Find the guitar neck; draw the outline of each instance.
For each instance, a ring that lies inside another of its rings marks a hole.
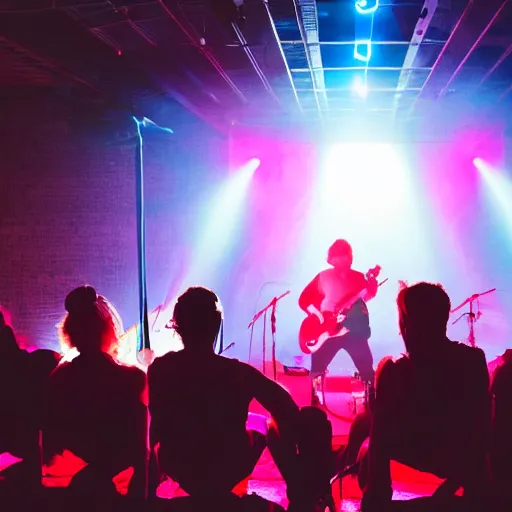
[[[365,290],[363,290],[356,295],[354,296],[350,299],[342,304],[341,306],[336,309],[338,313],[350,308],[359,300],[362,299],[363,294]]]

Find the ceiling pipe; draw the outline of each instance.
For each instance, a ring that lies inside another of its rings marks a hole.
[[[512,53],[512,44],[510,44],[503,54],[502,54],[498,60],[488,71],[483,77],[477,86],[476,89],[483,85],[483,84],[496,70]]]
[[[262,0],[265,7],[273,33],[283,60],[293,93],[300,111],[304,111],[300,101],[291,71],[278,33],[277,28],[268,3],[269,0]]]
[[[158,0],[158,2],[165,12],[188,38],[192,43],[203,55],[219,74],[232,90],[235,94],[245,105],[249,102],[240,89],[236,85],[226,72],[220,63],[207,48],[199,43],[199,37],[197,37],[188,30],[168,7],[163,0]]]
[[[423,84],[421,92],[415,99],[411,107],[412,111],[419,99],[425,96],[429,90],[433,90],[434,94],[439,95],[436,89],[447,92],[447,84],[445,81],[447,75],[455,71],[453,62],[457,59],[460,53],[460,59],[464,59],[468,52],[475,46],[470,43],[468,49],[468,31],[483,25],[482,30],[488,24],[489,12],[493,9],[501,9],[502,4],[509,0],[475,0],[470,0],[463,11],[434,64],[427,78]],[[449,48],[454,48],[453,55],[450,55],[450,59],[446,58]],[[460,69],[461,66],[455,66]]]
[[[440,92],[439,97],[443,97],[449,87],[453,82],[463,67],[474,51],[480,44],[483,39],[489,30],[499,17],[506,6],[510,0],[505,0],[497,10],[494,15],[488,23],[484,28],[474,43],[451,75],[448,81]]]
[[[259,65],[255,56],[250,48],[244,35],[236,22],[232,22],[232,27],[239,41],[241,46],[246,54],[254,69],[261,81],[263,85],[269,94],[277,103],[281,105],[281,103],[279,99],[275,93],[265,74]]]
[[[512,85],[506,89],[500,96],[498,99],[498,102],[500,102],[504,100],[512,91]]]

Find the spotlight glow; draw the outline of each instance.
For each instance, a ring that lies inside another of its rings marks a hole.
[[[488,163],[483,160],[478,158],[479,164],[475,163],[481,175],[490,194],[490,204],[494,207],[499,218],[504,221],[504,228],[509,232],[512,242],[512,183],[508,176],[502,172],[496,172]]]
[[[361,76],[356,76],[353,86],[354,91],[362,98],[365,100],[368,94],[368,87],[365,81]]]
[[[210,287],[208,280],[211,276],[216,274],[214,269],[221,264],[223,260],[229,253],[235,238],[236,230],[242,223],[248,190],[254,173],[261,163],[258,158],[252,158],[244,165],[229,176],[212,195],[212,200],[204,212],[204,221],[201,226],[197,243],[189,269],[184,280],[186,284],[203,283]]]

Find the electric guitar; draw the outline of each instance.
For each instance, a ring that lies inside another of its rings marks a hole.
[[[350,309],[356,302],[362,298],[366,291],[366,287],[364,289],[340,303],[332,313],[323,313],[323,322],[316,315],[311,315],[304,319],[299,330],[299,342],[301,350],[306,354],[311,354],[320,349],[329,338],[336,337],[340,337],[346,335],[350,330],[343,325],[348,313]],[[378,265],[367,272],[365,276],[367,280],[376,280],[382,268]]]

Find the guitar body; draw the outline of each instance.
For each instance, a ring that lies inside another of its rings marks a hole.
[[[344,316],[338,316],[330,315],[324,319],[323,324],[318,317],[312,315],[304,319],[300,327],[299,334],[299,342],[301,350],[306,354],[311,354],[317,351],[327,340],[331,338],[345,335],[349,331],[343,325]]]

